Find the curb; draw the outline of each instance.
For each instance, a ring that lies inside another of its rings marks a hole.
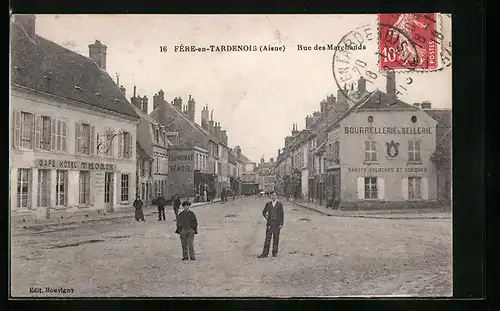
[[[104,218],[86,219],[69,221],[67,222],[55,223],[35,224],[20,226],[16,226],[15,229],[20,231],[24,229],[25,230],[31,230],[42,229],[35,232],[39,233],[55,231],[68,230],[71,228],[67,228],[61,229],[62,228],[54,229],[60,227],[69,226],[77,224],[82,224],[102,221],[122,219],[131,218],[135,217],[133,209],[129,212],[123,212],[122,215],[117,215]],[[221,202],[220,199],[212,202],[203,202],[199,204],[192,206],[192,208]],[[159,213],[156,211],[144,212],[144,216],[149,216]],[[52,229],[56,230],[43,230],[43,228]]]
[[[407,217],[393,216],[362,215],[345,215],[331,214],[327,212],[319,210],[299,203],[294,201],[288,201],[300,207],[319,213],[325,216],[337,217],[350,218],[357,218],[380,219],[396,219],[400,220],[405,219],[451,219],[451,215],[450,217],[430,216],[411,216]]]

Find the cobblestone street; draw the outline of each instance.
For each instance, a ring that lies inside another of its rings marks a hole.
[[[265,220],[261,214],[265,202],[265,198],[247,197],[239,200],[193,207],[199,222],[199,234],[195,237],[196,261],[181,261],[181,249],[178,235],[174,233],[173,211],[168,210],[166,223],[156,221],[156,215],[148,215],[145,222],[136,222],[130,219],[116,219],[84,224],[72,229],[42,233],[31,232],[17,233],[11,237],[11,288],[13,297],[105,297],[114,296],[153,297],[186,296],[272,296],[276,297],[396,295],[401,296],[451,296],[451,219],[383,219],[325,216],[284,201],[285,221],[281,236],[279,257],[257,258],[262,250],[265,230]],[[74,289],[68,293],[30,293],[30,288],[42,288],[44,292],[46,287]]]

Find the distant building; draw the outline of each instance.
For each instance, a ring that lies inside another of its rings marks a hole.
[[[275,166],[274,159],[270,158],[269,162],[264,161],[266,160],[262,156],[261,160],[256,169],[257,175],[257,181],[259,185],[259,189],[268,192],[275,191]]]
[[[202,111],[202,127],[194,122],[195,117],[194,113],[196,105],[194,98],[190,96],[187,107],[182,105],[182,98],[177,97],[170,103],[165,100],[163,91],[161,91],[153,98],[153,111],[149,114],[169,131],[178,133],[177,144],[178,148],[169,153],[169,159],[172,159],[171,155],[176,156],[179,151],[185,152],[187,156],[199,151],[200,161],[207,170],[201,170],[193,175],[193,179],[186,179],[183,177],[181,181],[175,179],[175,174],[170,174],[168,185],[169,195],[173,195],[174,188],[177,193],[181,188],[190,189],[182,192],[187,196],[193,196],[200,195],[203,191],[205,186],[209,191],[216,191],[219,195],[222,188],[228,189],[230,185],[228,173],[228,156],[229,148],[227,144],[227,134],[225,130],[222,130],[219,123],[213,121],[213,113],[211,120],[208,122],[208,109],[206,106]],[[196,157],[192,156],[193,163],[188,166],[192,167],[196,166]],[[174,164],[169,164],[169,172],[171,172]]]
[[[11,113],[9,120],[11,125],[10,180],[10,207],[13,215],[24,217],[36,217],[40,218],[69,216],[75,213],[86,213],[93,211],[105,213],[131,205],[135,197],[136,169],[136,130],[139,118],[125,96],[106,71],[106,46],[98,41],[89,45],[89,57],[82,56],[35,34],[36,20],[35,15],[16,15],[11,27]]]
[[[165,127],[148,115],[148,100],[147,96],[140,97],[136,93],[136,88],[134,85],[133,95],[130,100],[132,106],[141,119],[137,129],[137,140],[145,154],[138,158],[138,172],[137,191],[146,205],[150,204],[159,195],[166,197],[168,192],[167,190],[168,172],[169,165],[168,160],[168,148],[176,142],[176,133],[168,132]],[[168,139],[173,137],[173,143]]]

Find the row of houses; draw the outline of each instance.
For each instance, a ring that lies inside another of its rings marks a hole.
[[[306,117],[306,127],[300,131],[294,123],[290,136],[285,137],[285,147],[279,149],[275,164],[276,190],[283,195],[333,208],[388,208],[397,207],[451,205],[451,109],[432,109],[430,102],[409,104],[397,98],[395,91],[396,82],[394,72],[390,72],[387,77],[386,91],[376,90],[368,93],[365,79],[361,77],[356,86],[337,91],[337,96],[330,95],[320,103],[320,110]]]
[[[218,193],[223,189],[238,189],[238,183],[243,180],[246,169],[252,162],[242,155],[239,147],[229,148],[227,132],[213,118],[213,110],[209,121],[207,105],[202,110],[201,126],[195,122],[196,102],[190,95],[186,106],[182,105],[182,98],[178,97],[168,102],[162,89],[153,96],[153,111],[149,112],[149,99],[136,93],[136,86],[129,100],[124,89],[106,73],[106,46],[99,41],[89,45],[89,57],[78,54],[36,34],[36,17],[32,15],[17,15],[11,23],[11,113],[9,117],[11,132],[9,136],[10,154],[10,175],[9,204],[13,215],[44,218],[63,213],[75,213],[92,210],[111,212],[131,205],[137,194],[148,204],[159,194],[168,197],[174,194],[199,200],[206,189]]]

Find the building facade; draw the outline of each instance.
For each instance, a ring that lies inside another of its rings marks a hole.
[[[442,201],[450,202],[451,192],[451,122],[444,112],[430,110],[430,103],[410,105],[398,99],[395,93],[395,77],[389,73],[386,92],[379,91],[367,92],[366,81],[360,79],[357,89],[338,91],[337,98],[330,96],[321,103],[321,111],[306,117],[306,129],[299,132],[294,124],[291,136],[285,137],[285,148],[279,150],[276,165],[277,189],[282,194],[333,208],[351,209],[356,208],[428,207]],[[346,93],[351,97],[357,96],[357,103],[347,102]],[[299,186],[300,192],[297,196]]]
[[[11,112],[9,120],[11,125],[10,180],[10,207],[13,215],[47,218],[59,214],[69,214],[94,210],[107,212],[131,205],[135,197],[136,167],[136,129],[139,119],[118,87],[105,71],[105,59],[106,47],[99,42],[89,45],[90,58],[83,57],[35,34],[35,17],[31,15],[17,16],[11,28],[12,41],[11,50]]]

